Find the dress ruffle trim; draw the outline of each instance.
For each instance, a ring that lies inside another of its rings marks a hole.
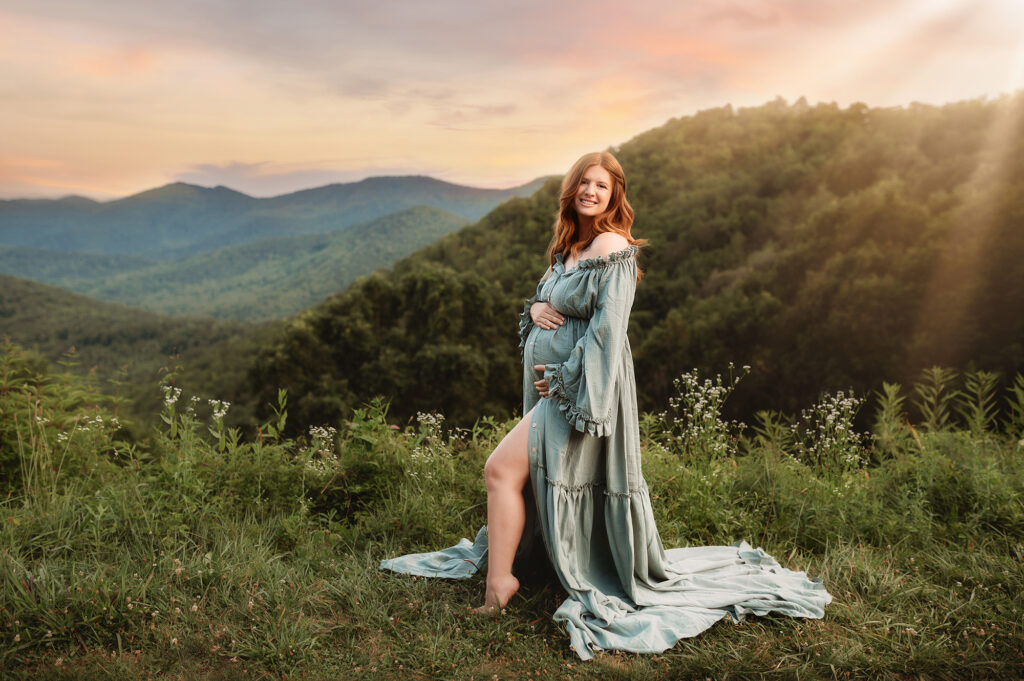
[[[549,399],[557,400],[559,409],[573,428],[580,432],[588,433],[593,436],[602,437],[610,436],[613,432],[613,414],[603,418],[596,417],[588,413],[575,404],[566,393],[560,365],[547,365],[548,367],[545,373],[548,381]]]
[[[606,256],[589,258],[578,261],[574,267],[570,270],[565,270],[564,264],[561,253],[554,254],[556,259],[562,265],[564,273],[571,273],[579,270],[598,269],[610,266],[615,264],[632,262],[639,249],[634,243],[621,250],[610,253]]]
[[[576,497],[586,494],[597,493],[597,490],[607,486],[604,481],[599,480],[583,483],[576,485],[572,485],[553,479],[544,472],[544,478],[550,487],[557,489],[569,496]],[[649,495],[649,490],[644,480],[641,487],[632,488],[625,492],[619,492],[603,489],[604,496],[627,498],[631,498],[638,495]],[[537,466],[541,471],[546,470],[541,466]]]
[[[639,249],[635,244],[618,251],[613,252],[603,257],[588,258],[578,262],[571,272],[576,272],[577,270],[600,269],[616,264],[635,262],[635,256]],[[543,302],[537,294],[525,301],[524,310],[520,315],[519,326],[520,341],[519,346],[521,360],[525,359],[526,341],[529,334],[535,326],[530,315],[530,308],[534,302]],[[555,253],[556,262],[562,266],[563,273],[566,273],[561,253]],[[584,427],[580,426],[577,430],[584,431]],[[563,407],[563,412],[568,408]]]

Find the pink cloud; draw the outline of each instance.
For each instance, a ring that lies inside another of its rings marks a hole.
[[[69,65],[72,71],[103,78],[118,78],[128,75],[144,75],[152,73],[155,69],[157,64],[156,54],[151,50],[140,46],[125,46],[120,48],[107,49],[97,48],[83,50],[71,57]]]

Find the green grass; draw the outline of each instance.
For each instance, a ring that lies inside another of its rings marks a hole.
[[[1024,448],[1011,420],[1004,429],[914,429],[891,407],[886,413],[886,448],[868,442],[856,457],[818,455],[836,439],[802,423],[745,429],[694,413],[680,420],[668,414],[645,414],[641,423],[645,470],[666,547],[749,540],[791,567],[822,579],[834,597],[822,621],[770,616],[719,624],[659,655],[604,653],[583,664],[569,647],[567,635],[550,617],[564,597],[561,586],[534,575],[497,620],[472,617],[466,611],[483,600],[483,578],[455,581],[421,579],[378,571],[380,558],[450,546],[485,522],[482,462],[514,423],[482,419],[471,429],[447,429],[440,415],[423,415],[406,429],[387,423],[387,405],[374,400],[345,423],[292,440],[278,439],[282,419],[276,417],[250,442],[206,415],[209,406],[183,394],[170,404],[146,447],[122,442],[106,399],[72,376],[46,373],[38,361],[11,345],[0,353],[0,461],[6,496],[0,514],[0,671],[12,678],[70,679],[207,678],[368,678],[917,679],[1005,678],[1019,675],[1024,661],[1024,495]],[[694,444],[698,424],[726,447]],[[818,415],[837,401],[822,400]]]

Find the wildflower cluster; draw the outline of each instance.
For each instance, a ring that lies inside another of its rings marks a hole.
[[[214,421],[219,422],[223,419],[231,405],[230,402],[213,399],[209,399],[208,402],[211,406],[213,410],[212,417]]]
[[[77,434],[85,435],[91,433],[95,433],[100,436],[105,436],[120,429],[120,422],[114,415],[106,419],[99,412],[90,417],[86,415],[76,416],[72,423],[71,431],[61,430],[56,431],[56,439],[59,445],[65,445]],[[51,423],[50,419],[42,416],[36,416],[36,422],[41,427]]]
[[[435,439],[439,438],[444,417],[443,414],[436,412],[427,413],[418,411],[416,417],[417,421],[420,426],[420,431],[423,436],[428,439],[434,438]]]
[[[332,442],[337,434],[337,430],[330,426],[314,426],[309,429],[310,437],[314,443],[314,448],[318,453],[326,455],[330,452],[323,447]]]
[[[85,417],[80,421],[79,428],[86,431],[94,429],[99,430],[103,430],[104,428],[105,422],[101,414],[97,413],[91,418]],[[117,419],[111,419],[115,421]]]
[[[719,373],[714,380],[707,378],[701,381],[697,371],[686,372],[672,382],[679,396],[669,398],[669,406],[678,414],[669,421],[667,411],[660,414],[664,432],[683,447],[688,456],[712,459],[728,455],[735,442],[734,432],[742,428],[742,424],[732,421],[724,421],[721,416],[724,403],[739,382],[751,369],[745,364],[740,375],[733,377],[734,364],[729,363],[730,376],[727,382]]]
[[[865,400],[840,391],[833,395],[828,395],[812,407],[801,412],[804,436],[803,455],[806,463],[816,466],[820,469],[828,468],[845,471],[861,467],[866,464],[862,435],[853,429],[853,420]]]
[[[339,457],[334,444],[337,430],[330,426],[314,426],[309,428],[309,436],[312,444],[311,446],[314,456],[307,460],[305,465],[307,470],[317,473],[323,473],[337,468],[339,463]]]
[[[164,394],[164,403],[167,408],[176,404],[181,395],[182,391],[180,388],[169,385],[160,386]]]
[[[443,414],[435,412],[427,413],[418,411],[416,417],[420,431],[420,443],[413,448],[410,458],[412,465],[409,470],[409,475],[414,478],[422,477],[427,480],[433,480],[435,473],[435,457],[445,452],[441,443],[441,431],[444,418]]]

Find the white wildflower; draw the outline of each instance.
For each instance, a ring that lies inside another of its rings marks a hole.
[[[219,422],[223,419],[231,405],[229,402],[219,400],[211,399],[207,401],[213,408],[212,417],[214,421]]]
[[[175,404],[181,396],[182,390],[176,387],[168,385],[160,386],[164,393],[164,402],[166,406],[171,406]]]

